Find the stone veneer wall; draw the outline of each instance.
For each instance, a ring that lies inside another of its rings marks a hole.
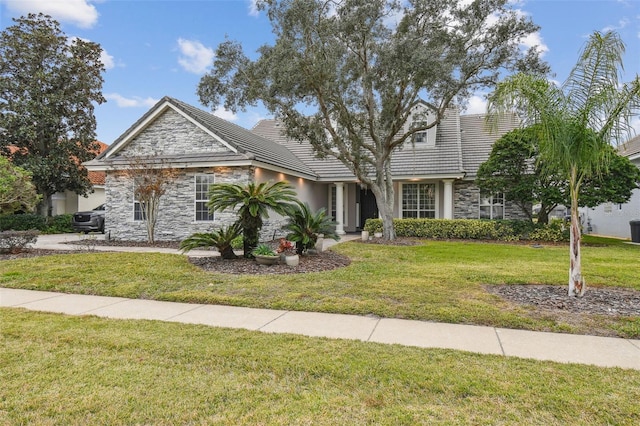
[[[473,182],[467,181],[459,181],[454,184],[454,219],[479,219],[479,210],[480,190]],[[504,218],[509,219],[528,220],[528,218],[524,213],[521,208],[508,200],[505,200],[505,213]]]
[[[155,231],[155,239],[159,241],[179,241],[196,232],[208,232],[221,226],[231,224],[237,220],[237,214],[232,211],[215,212],[213,222],[195,221],[195,175],[214,174],[214,183],[235,183],[243,185],[254,179],[254,169],[247,167],[236,167],[232,168],[218,167],[219,168],[182,171],[176,179],[168,185],[166,194],[161,198],[160,208]],[[134,221],[133,185],[132,180],[121,173],[113,172],[107,172],[106,198],[107,208],[105,224],[105,231],[112,239],[132,241],[147,241],[146,226],[144,221]],[[274,230],[279,230],[282,225],[281,221],[270,222],[266,220],[263,229],[263,239],[270,239]]]
[[[142,153],[146,155],[173,155],[201,153],[228,152],[229,148],[215,140],[208,134],[188,121],[176,111],[170,109],[161,115],[147,128],[133,139],[129,143],[120,154],[125,155],[136,155]]]

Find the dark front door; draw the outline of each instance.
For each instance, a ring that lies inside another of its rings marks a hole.
[[[372,191],[367,189],[360,189],[359,193],[360,203],[360,227],[363,228],[367,219],[372,218],[379,218],[379,213],[378,208],[376,203],[376,199]]]

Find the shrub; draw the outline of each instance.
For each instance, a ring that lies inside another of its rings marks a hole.
[[[10,214],[6,215],[0,215],[0,231],[14,230],[15,231],[24,231],[36,229],[41,231],[45,229],[46,225],[45,217],[35,214]]]
[[[0,232],[0,253],[18,253],[22,251],[37,240],[37,237],[39,233],[37,230],[28,230],[24,231],[6,231]]]
[[[255,256],[277,256],[277,254],[272,248],[265,244],[260,244],[253,250],[252,254]]]
[[[538,227],[528,235],[530,240],[539,241],[562,242],[570,240],[570,229],[566,222],[561,219],[553,219],[548,224]]]
[[[180,249],[185,252],[198,248],[216,247],[223,259],[234,259],[237,257],[233,250],[233,241],[239,236],[242,231],[239,224],[236,223],[228,227],[224,227],[210,233],[196,233],[183,240],[180,244]]]
[[[43,229],[43,233],[48,234],[71,233],[75,232],[72,227],[72,214],[64,214],[62,215],[58,215],[47,219],[45,228]]]
[[[568,241],[568,231],[562,228],[562,224],[536,225],[528,221],[504,220],[459,219],[455,220],[443,219],[394,219],[394,228],[398,237],[411,237],[437,239],[464,239],[510,241],[526,240],[545,241]],[[367,219],[364,229],[371,233],[382,232],[382,219]]]

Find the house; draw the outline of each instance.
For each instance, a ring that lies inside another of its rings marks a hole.
[[[583,228],[585,232],[604,236],[608,236],[622,238],[631,238],[630,225],[629,221],[636,220],[640,220],[640,189],[634,189],[629,202],[622,204],[605,203],[593,208],[581,208],[580,211]],[[634,164],[640,168],[640,136],[636,136],[627,142],[619,148],[619,154],[626,157]]]
[[[180,240],[195,232],[206,232],[215,227],[235,221],[235,212],[226,211],[210,214],[207,209],[208,189],[212,183],[243,183],[287,180],[296,189],[299,199],[309,203],[312,209],[326,208],[337,221],[336,233],[354,232],[362,228],[367,218],[378,217],[374,196],[342,163],[332,158],[318,159],[309,145],[287,140],[282,134],[279,123],[274,120],[262,120],[250,131],[176,99],[164,97],[95,159],[84,164],[88,170],[106,172],[106,231],[115,239],[146,239],[146,229],[140,213],[140,206],[134,198],[133,180],[121,172],[135,156],[149,156],[177,170],[179,176],[170,183],[161,201],[155,239],[160,240]],[[483,115],[460,115],[457,110],[451,109],[444,120],[435,128],[420,134],[393,157],[392,168],[396,198],[394,213],[395,217],[458,218],[524,218],[523,212],[500,194],[484,195],[473,183],[479,165],[488,158],[493,142],[502,134],[518,126],[516,119],[510,116],[502,120],[495,135],[487,132]],[[282,218],[272,217],[265,223],[264,234],[272,236],[282,226]],[[424,105],[415,104],[415,113],[423,111]]]
[[[52,195],[52,215],[55,216],[65,214],[70,214],[79,211],[86,211],[91,210],[105,202],[105,180],[106,176],[104,171],[89,171],[88,176],[94,191],[86,196],[82,196],[70,191],[59,192]],[[110,146],[102,142],[96,141],[99,147],[95,153],[96,156],[105,151]],[[9,149],[11,153],[15,152],[18,148],[11,146]]]

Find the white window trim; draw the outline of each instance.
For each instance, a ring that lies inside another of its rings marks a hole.
[[[405,185],[422,184],[430,184],[434,185],[434,219],[440,219],[440,195],[439,186],[438,182],[428,181],[411,181],[409,182],[400,182],[399,187],[399,191],[400,196],[396,198],[398,198],[398,210],[400,219],[404,218],[403,199],[403,188]]]
[[[197,218],[198,208],[197,210],[198,203],[204,202],[208,202],[210,200],[201,200],[197,199],[197,182],[199,177],[207,177],[209,181],[208,184],[209,186],[215,183],[215,175],[202,173],[200,174],[196,174],[193,176],[194,188],[193,192],[194,196],[193,211],[193,219],[194,223],[209,223],[215,221],[215,213],[211,214],[211,219],[205,220]]]
[[[482,219],[480,213],[481,207],[486,206],[490,207],[489,211],[490,213],[488,220],[504,220],[506,217],[506,199],[504,193],[502,193],[502,204],[493,204],[494,194],[490,194],[490,204],[482,204],[482,192],[479,192],[479,197],[478,202],[479,200],[478,211],[478,219]],[[497,219],[493,217],[493,207],[496,205],[502,205],[502,218]],[[483,218],[486,219],[488,218]]]

